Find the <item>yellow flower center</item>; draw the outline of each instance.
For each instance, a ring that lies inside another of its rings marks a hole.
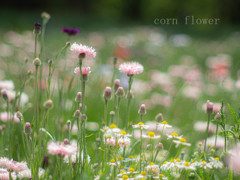
[[[134,172],[135,170],[132,168],[129,169],[130,172]]]
[[[147,172],[146,174],[146,171],[142,171],[141,174],[142,176],[146,176]]]
[[[179,139],[180,142],[186,143],[186,139],[184,138]]]
[[[101,171],[99,174],[100,176],[104,174],[102,173]]]
[[[219,157],[215,157],[214,159],[218,161],[220,161]]]
[[[159,174],[159,178],[163,178],[165,176],[163,174]]]
[[[143,122],[139,122],[138,125],[141,126],[145,124]]]
[[[177,162],[180,162],[180,159],[178,158],[174,160]]]
[[[120,174],[126,173],[127,172],[123,170],[123,171],[120,172]]]
[[[174,159],[171,159],[170,162],[174,162]]]
[[[203,160],[202,163],[205,164],[206,164],[206,161]]]
[[[190,166],[189,162],[186,161],[184,165],[186,166]]]
[[[120,166],[120,169],[123,169],[124,167],[125,166]]]
[[[124,179],[128,179],[129,178],[128,175],[125,175],[121,178]]]
[[[165,163],[164,161],[161,165],[167,164],[166,160]]]
[[[176,137],[178,136],[178,134],[174,132],[174,133],[171,134],[171,136]]]
[[[115,159],[111,159],[110,161],[111,163],[115,163],[116,162]]]
[[[117,125],[113,123],[113,125],[112,123],[109,127],[112,129],[113,128],[117,128]]]
[[[119,160],[123,160],[124,158],[123,157],[119,157]]]
[[[123,130],[119,133],[125,135],[127,134],[126,131]]]
[[[150,132],[149,131],[148,136],[153,137],[155,136],[155,133],[154,132]]]
[[[169,124],[165,121],[163,121],[162,124],[167,125],[165,124]]]
[[[151,166],[156,164],[152,162],[151,161],[149,165],[151,165]]]
[[[133,156],[129,156],[130,159],[133,159]]]

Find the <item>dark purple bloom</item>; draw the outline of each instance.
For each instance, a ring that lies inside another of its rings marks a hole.
[[[39,23],[35,23],[34,25],[34,29],[35,33],[40,33],[41,29],[41,24]]]
[[[75,28],[70,28],[64,27],[62,30],[62,32],[68,34],[69,36],[73,36],[78,34],[79,32],[79,30]]]

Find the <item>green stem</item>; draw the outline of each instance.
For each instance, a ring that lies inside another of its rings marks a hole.
[[[216,129],[215,140],[215,150],[216,148],[217,141],[218,129],[218,121],[217,123]]]
[[[120,104],[120,100],[121,100],[119,96],[117,99],[117,103],[116,112],[117,112],[116,119],[116,123],[118,127],[119,125],[119,112]]]
[[[127,119],[126,127],[127,125],[126,129],[128,129],[129,125],[129,117],[130,107],[131,99],[130,94],[133,78],[132,80],[132,76],[129,76],[129,81],[128,94],[128,98],[127,96],[128,100],[127,110],[127,114],[126,121]]]
[[[85,162],[86,152],[86,146],[85,131],[85,123],[86,123],[84,119],[83,123],[82,132],[83,132],[82,136],[83,140],[83,158],[82,171],[84,171]],[[86,113],[85,112],[85,106],[84,102],[85,98],[85,81],[83,78],[82,85],[82,114]]]
[[[143,142],[142,137],[142,128],[140,128],[140,136],[141,140],[140,145],[140,173],[142,170],[142,140]]]
[[[208,114],[208,118],[207,127],[205,140],[204,151],[205,153],[206,149],[207,141],[209,128],[210,118],[210,114]]]
[[[105,100],[104,113],[104,120],[105,126],[108,126],[109,125],[107,117],[108,105],[108,100]]]

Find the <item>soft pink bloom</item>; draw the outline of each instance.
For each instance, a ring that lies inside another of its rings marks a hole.
[[[108,144],[110,146],[115,146],[116,144],[115,137],[110,137],[112,138],[108,138],[106,142],[106,144]]]
[[[204,132],[205,134],[207,127],[207,122],[201,121],[199,121],[194,124],[194,129],[197,131]],[[216,127],[213,123],[209,123],[209,128],[208,133],[215,133],[216,131]]]
[[[240,144],[239,144],[232,149],[228,151],[229,155],[227,157],[227,163],[229,167],[237,173],[240,174]]]
[[[31,169],[28,169],[24,170],[18,173],[18,178],[21,179],[27,178],[30,179],[32,178],[31,171]],[[43,177],[45,172],[45,170],[40,168],[39,169],[38,174],[39,178]]]
[[[20,119],[16,116],[16,112],[14,115],[9,112],[3,112],[1,113],[0,114],[0,120],[2,120],[2,122],[9,122],[11,118],[12,119],[13,119],[15,123],[19,123],[20,121]]]
[[[70,48],[70,50],[77,54],[84,53],[90,57],[96,57],[96,52],[94,48],[90,47],[80,44],[77,44],[76,42],[72,44]]]
[[[14,85],[13,81],[9,80],[2,80],[4,81],[0,81],[0,89],[13,90],[14,89]]]
[[[144,69],[142,65],[137,62],[126,62],[128,63],[124,63],[119,66],[119,71],[128,75],[129,76],[131,76],[142,73]]]
[[[224,146],[224,142],[225,144],[224,138],[220,136],[217,136],[217,140],[216,147],[217,149],[225,147]],[[211,145],[211,147],[215,147],[215,136],[213,136],[208,138],[207,139],[207,145]],[[204,149],[205,140],[200,141],[202,144],[201,149]]]
[[[1,157],[0,160],[0,167],[5,168],[9,171],[14,172],[19,172],[24,170],[28,168],[27,165],[27,163],[25,162],[18,162],[13,160],[9,160],[9,159],[5,157]]]
[[[213,113],[216,113],[221,111],[221,108],[222,104],[220,103],[213,103]],[[206,103],[204,104],[203,104],[202,108],[205,112],[207,109],[207,103]]]
[[[91,67],[82,67],[82,75],[85,76],[86,76],[91,73],[90,68]],[[79,67],[76,67],[74,71],[74,73],[79,74],[80,74],[80,70]]]
[[[57,155],[61,157],[68,156],[70,156],[74,154],[77,150],[76,146],[70,145],[65,145],[64,143],[58,142],[56,143],[51,141],[48,143],[47,150],[48,148],[48,153],[52,154],[53,155]]]
[[[0,180],[9,180],[9,172],[5,169],[1,169],[0,167]],[[14,180],[16,179],[16,174],[15,173],[11,173],[11,178]]]
[[[124,147],[129,146],[131,141],[128,137],[123,137],[125,138],[120,138],[118,141],[118,145],[122,147]]]

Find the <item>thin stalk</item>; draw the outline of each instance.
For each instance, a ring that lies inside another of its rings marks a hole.
[[[208,134],[209,128],[210,118],[210,114],[208,114],[208,120],[207,127],[205,140],[204,151],[205,153],[207,142]]]
[[[216,148],[217,141],[218,129],[218,121],[217,123],[216,129],[215,140],[215,150]]]
[[[105,126],[108,126],[109,125],[107,117],[108,105],[108,100],[105,100],[104,113],[104,120]]]
[[[142,169],[142,140],[143,142],[142,137],[142,128],[140,128],[140,136],[141,140],[140,145],[140,173]]]
[[[151,163],[153,160],[153,142],[151,138],[150,139],[150,144],[151,150],[150,159]]]
[[[158,154],[159,152],[159,150],[157,150],[155,154],[155,156],[153,162],[155,162]]]
[[[120,104],[120,100],[121,100],[119,96],[117,99],[116,113],[117,111],[116,119],[116,123],[118,127],[119,124],[119,112]]]
[[[224,125],[224,149],[225,151],[223,152],[227,152],[227,137],[226,133],[225,124]]]
[[[86,154],[85,155],[86,151],[86,146],[85,131],[85,123],[86,123],[84,119],[83,124],[82,128],[81,126],[83,132],[82,136],[83,140],[83,159],[82,170],[84,171],[85,162],[85,158]],[[85,100],[84,102],[85,98],[85,80],[83,80],[82,83],[82,114],[86,113],[85,112],[85,106],[84,104]]]
[[[80,57],[79,62],[79,66],[80,74],[80,78],[79,89],[81,92],[81,88],[82,74],[82,59]]]
[[[127,124],[126,130],[129,126],[129,117],[130,107],[131,99],[130,92],[132,84],[133,78],[132,80],[132,76],[129,76],[129,81],[128,94],[128,98],[127,96],[128,99],[127,112],[126,115],[127,113],[126,119],[127,121],[126,126]]]

